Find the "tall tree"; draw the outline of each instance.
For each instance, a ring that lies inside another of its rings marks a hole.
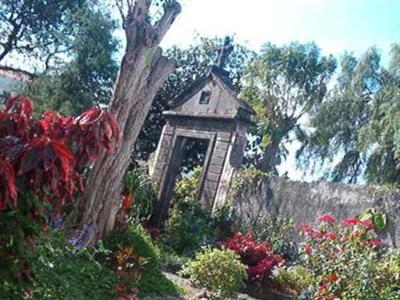
[[[0,41],[0,60],[1,68],[5,69],[13,67],[3,65],[7,58],[13,55],[35,57],[42,62],[44,68],[48,67],[53,59],[59,54],[68,50],[70,44],[69,39],[75,36],[73,23],[71,22],[75,14],[81,6],[85,5],[88,0],[33,0],[29,1],[21,0],[1,0],[0,5],[0,26],[1,30]],[[32,75],[30,70],[25,70],[25,73]]]
[[[345,54],[341,61],[341,71],[331,94],[312,117],[310,123],[312,128],[311,132],[302,136],[304,143],[298,154],[302,166],[306,168],[313,166],[325,171],[324,178],[336,181],[344,181],[352,183],[362,180],[374,183],[400,183],[400,149],[399,145],[400,124],[398,116],[400,112],[400,63],[399,59],[400,55],[399,46],[393,46],[391,66],[387,69],[381,66],[379,50],[373,48],[369,49],[359,60],[350,54]]]
[[[152,0],[122,0],[117,2],[123,19],[123,26],[126,36],[126,46],[120,69],[111,101],[110,110],[116,117],[120,125],[122,136],[121,140],[111,155],[105,152],[97,159],[87,180],[84,197],[84,208],[82,222],[95,224],[98,239],[112,231],[114,227],[117,213],[121,202],[122,179],[129,164],[132,149],[157,91],[162,85],[175,66],[167,57],[163,56],[159,44],[182,9],[176,0],[163,0],[163,12],[160,18],[154,23],[149,16],[149,11]]]
[[[24,94],[28,94],[34,101],[39,113],[49,109],[64,113],[77,115],[83,111],[95,105],[108,104],[112,92],[112,88],[118,71],[118,65],[114,57],[118,47],[117,41],[113,34],[117,23],[111,18],[107,8],[100,4],[81,7],[74,17],[74,24],[76,35],[72,41],[69,50],[65,53],[66,59],[59,62],[45,74],[39,75],[23,90]]]
[[[240,96],[249,102],[257,112],[256,125],[252,130],[253,137],[251,138],[248,151],[247,162],[266,172],[277,173],[276,168],[287,153],[285,145],[295,131],[302,131],[302,118],[318,108],[327,93],[327,85],[336,67],[336,60],[331,56],[322,56],[318,47],[314,44],[305,44],[293,43],[279,47],[269,43],[264,46],[260,54],[249,67],[244,78],[244,87]]]
[[[168,102],[172,100],[192,84],[196,80],[201,77],[206,75],[209,70],[210,66],[216,63],[218,49],[223,43],[223,38],[200,38],[199,42],[192,45],[185,49],[179,48],[175,46],[166,51],[166,56],[170,58],[175,64],[175,71],[168,78],[156,95],[138,139],[135,144],[134,159],[147,160],[150,154],[155,150],[158,143],[165,120],[162,113],[169,109]],[[255,54],[243,46],[238,44],[234,44],[234,49],[225,65],[225,69],[229,72],[229,76],[239,90],[244,70]],[[194,148],[187,152],[191,154],[183,163],[190,171],[196,165],[201,163],[202,156],[200,154],[203,147],[197,143],[188,145]]]

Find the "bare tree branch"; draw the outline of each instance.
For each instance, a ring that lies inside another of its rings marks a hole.
[[[157,33],[157,42],[161,41],[179,13],[181,12],[181,7],[179,3],[175,0],[166,0],[166,1],[163,6],[164,8],[164,13],[160,20],[155,24],[154,28]]]
[[[9,71],[17,73],[20,73],[29,77],[30,80],[35,78],[36,76],[35,74],[25,70],[17,68],[10,67],[8,66],[0,65],[0,71]]]

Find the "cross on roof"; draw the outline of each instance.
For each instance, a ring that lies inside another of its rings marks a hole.
[[[233,50],[232,39],[228,36],[226,36],[224,40],[224,42],[223,46],[218,49],[218,55],[216,65],[221,68],[224,68],[225,65],[229,57],[229,56]]]

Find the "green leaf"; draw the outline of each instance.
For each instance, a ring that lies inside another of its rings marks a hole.
[[[376,213],[373,218],[373,222],[375,226],[378,230],[382,230],[386,227],[387,223],[387,219],[385,214],[380,213]]]

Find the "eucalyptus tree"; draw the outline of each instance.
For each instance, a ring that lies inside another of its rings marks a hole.
[[[281,47],[268,43],[262,48],[261,52],[248,68],[243,83],[241,97],[250,103],[257,113],[256,124],[252,130],[252,137],[249,144],[247,162],[266,172],[277,173],[276,168],[287,154],[286,144],[294,133],[303,130],[302,119],[319,108],[327,92],[327,85],[336,67],[336,60],[331,56],[321,56],[320,49],[313,43],[306,44],[292,43]]]
[[[350,54],[345,54],[341,60],[340,74],[330,95],[310,120],[312,131],[300,137],[304,143],[298,154],[302,166],[306,168],[317,167],[325,171],[325,178],[335,181],[343,181],[354,183],[361,180],[376,183],[398,184],[400,180],[400,116],[400,52],[398,46],[393,46],[391,61],[389,68],[383,67],[380,62],[381,58],[379,51],[375,48],[370,49],[358,59]]]

